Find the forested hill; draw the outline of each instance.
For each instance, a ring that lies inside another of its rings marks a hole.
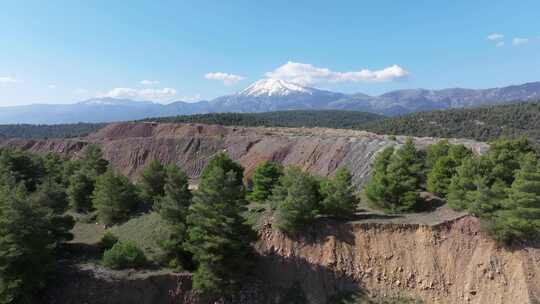
[[[0,139],[5,138],[25,138],[29,139],[36,138],[67,138],[83,136],[95,131],[106,125],[101,123],[79,123],[75,124],[67,124],[45,125],[19,124],[8,124],[0,125]]]
[[[384,116],[372,113],[353,111],[329,110],[291,110],[289,111],[281,111],[257,113],[216,113],[189,115],[185,115],[170,117],[145,119],[144,121],[183,123],[197,123],[227,125],[242,126],[292,127],[316,127],[339,128],[349,129],[356,128],[365,123],[378,120],[385,118]]]
[[[533,102],[529,103],[522,103],[474,108],[415,113],[395,118],[391,118],[365,123],[361,128],[380,134],[386,134],[439,137],[448,137],[469,138],[483,141],[487,141],[502,137],[512,137],[527,136],[539,151],[540,149],[540,102]]]

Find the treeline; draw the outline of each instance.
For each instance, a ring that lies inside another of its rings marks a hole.
[[[492,143],[489,152],[483,156],[475,155],[462,145],[451,145],[446,140],[430,146],[425,152],[417,150],[410,139],[400,149],[388,148],[379,153],[374,163],[372,177],[365,187],[365,192],[372,207],[391,213],[424,210],[430,208],[421,198],[420,191],[427,191],[444,198],[452,208],[467,211],[481,219],[484,230],[489,233],[502,245],[538,238],[540,234],[540,168],[535,151],[525,138],[513,140],[498,140]]]
[[[359,127],[380,134],[388,134],[414,136],[421,136],[455,138],[469,138],[481,141],[491,141],[502,137],[511,138],[527,137],[535,148],[540,152],[540,102],[531,102],[529,103],[517,103],[513,104],[461,109],[453,109],[429,112],[422,112],[370,122]]]
[[[316,127],[339,128],[353,128],[367,122],[384,118],[384,116],[372,113],[353,111],[327,110],[291,110],[289,111],[282,111],[258,113],[214,113],[176,116],[172,117],[154,118],[145,119],[144,121],[166,122],[173,123],[193,123],[216,124],[230,126],[255,126],[278,127]]]
[[[98,130],[107,124],[102,123],[79,123],[75,124],[67,124],[45,125],[19,124],[8,124],[0,125],[0,138],[4,137],[9,138],[41,139],[44,138],[66,138],[81,137]]]

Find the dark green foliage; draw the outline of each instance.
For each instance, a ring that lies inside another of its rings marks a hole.
[[[257,201],[261,202],[265,200],[270,197],[273,187],[277,184],[279,179],[283,174],[283,167],[279,164],[272,162],[264,162],[257,166],[252,177],[252,187],[251,191],[248,196],[249,199],[253,201]]]
[[[145,265],[147,261],[143,251],[133,242],[127,241],[122,242],[118,242],[112,246],[112,248],[104,252],[102,260],[102,264],[107,267],[113,269],[139,268]]]
[[[47,277],[54,265],[54,256],[59,244],[72,238],[70,231],[74,223],[73,218],[63,214],[67,205],[65,199],[65,193],[61,194],[61,188],[50,178],[33,193],[28,193],[23,180],[19,185],[15,185],[14,179],[3,179],[6,183],[0,184],[0,303],[35,303],[34,297],[45,285]]]
[[[0,193],[0,303],[32,303],[37,292],[45,286],[46,278],[50,271],[54,261],[55,240],[50,232],[51,228],[46,209],[34,206],[27,197],[25,188],[21,186],[14,190],[3,189]]]
[[[112,248],[119,240],[118,239],[114,234],[109,231],[107,231],[100,240],[99,245],[103,250],[107,250]]]
[[[427,147],[426,151],[426,155],[425,168],[430,169],[434,167],[436,163],[440,158],[448,156],[450,148],[450,144],[449,144],[448,140],[442,140],[438,142]]]
[[[187,264],[188,254],[184,248],[183,244],[186,240],[187,232],[187,219],[188,209],[191,204],[192,195],[188,188],[188,176],[176,166],[173,165],[166,168],[166,182],[164,188],[164,196],[158,199],[155,206],[156,210],[169,226],[171,230],[170,238],[162,242],[161,246],[165,253],[165,260],[171,267],[179,269]]]
[[[488,220],[488,229],[499,243],[507,244],[512,241],[519,240],[523,241],[536,236],[540,236],[540,168],[534,154],[529,154],[524,159],[520,170],[517,172],[516,177],[511,187],[508,191],[508,198],[502,202],[499,210],[494,213]]]
[[[34,191],[37,185],[45,174],[42,162],[37,156],[22,152],[23,151],[8,149],[0,149],[0,167],[7,172],[14,178],[16,183],[23,182],[29,191]]]
[[[109,170],[97,178],[96,184],[92,196],[92,205],[97,209],[99,221],[105,224],[110,224],[119,221],[127,219],[129,214],[138,206],[139,200],[136,187],[130,182],[128,178],[111,170]]]
[[[354,187],[352,184],[352,176],[346,168],[342,167],[337,170],[333,179],[329,180],[324,180],[321,184],[320,192],[323,198],[321,202],[321,212],[327,215],[342,217],[349,217],[353,215],[356,209],[357,200],[354,194]]]
[[[3,135],[8,138],[64,138],[81,137],[98,130],[107,124],[101,123],[79,123],[75,124],[65,124],[43,125],[19,124],[14,124],[0,125],[0,135]]]
[[[314,220],[319,213],[320,203],[319,183],[314,177],[307,173],[303,172],[300,168],[294,167],[285,168],[284,175],[279,179],[279,183],[274,189],[272,195],[272,204],[275,209],[275,222],[276,227],[285,232],[295,232],[299,231]]]
[[[378,156],[375,161],[371,180],[365,185],[365,192],[370,202],[371,206],[389,212],[400,212],[411,211],[419,208],[419,197],[417,192],[420,186],[423,162],[424,161],[421,155],[416,149],[411,140],[407,140],[407,142],[399,149],[394,152],[394,148],[388,148],[383,151]]]
[[[243,185],[243,168],[238,163],[233,161],[225,152],[219,152],[210,159],[203,170],[201,174],[201,181],[207,178],[210,172],[212,172],[214,168],[221,168],[227,175],[231,170],[235,176],[235,180],[239,185]]]
[[[185,247],[193,254],[193,258],[198,266],[193,278],[194,288],[204,292],[210,292],[229,293],[234,292],[251,267],[252,263],[250,242],[254,239],[252,230],[241,215],[246,211],[245,191],[242,182],[242,173],[240,165],[236,164],[225,155],[218,153],[205,169],[198,189],[194,195],[187,219],[188,225],[188,239]]]
[[[429,146],[428,149],[426,161],[426,167],[429,170],[427,175],[426,186],[426,190],[441,197],[446,197],[452,176],[456,175],[456,169],[462,164],[464,160],[472,157],[472,152],[463,145],[451,145],[446,141],[442,141],[434,145]]]
[[[288,111],[282,111],[258,113],[215,113],[177,116],[173,117],[153,118],[146,119],[145,121],[170,122],[181,123],[199,123],[224,125],[245,126],[287,127],[317,127],[340,128],[359,128],[364,123],[384,118],[384,116],[372,113],[353,111],[327,110],[292,110]]]
[[[89,212],[92,208],[92,200],[91,196],[94,190],[95,184],[95,177],[91,171],[82,169],[75,172],[70,176],[69,181],[69,185],[66,191],[68,196],[68,200],[70,205],[75,211],[80,212]]]
[[[520,169],[520,164],[522,161],[524,156],[535,151],[530,145],[526,138],[522,137],[514,140],[501,139],[490,143],[490,148],[488,156],[493,166],[492,171],[492,176],[503,181],[508,185],[511,185],[514,179],[515,172]]]
[[[528,137],[531,141],[536,150],[540,152],[540,103],[536,102],[520,103],[472,108],[443,110],[439,111],[415,113],[398,117],[373,121],[362,126],[363,129],[380,134],[390,134],[414,136],[422,136],[452,138],[469,138],[484,141],[494,140],[503,137],[511,138]]]
[[[98,145],[91,144],[84,149],[82,160],[81,158],[82,168],[90,170],[96,174],[94,175],[100,175],[106,172],[109,164],[108,161],[103,158],[103,154],[101,149]]]
[[[166,180],[166,174],[165,168],[159,161],[155,160],[151,160],[144,168],[141,174],[138,185],[141,191],[141,196],[144,202],[151,204],[154,204],[154,201],[158,199],[164,195],[164,188]]]

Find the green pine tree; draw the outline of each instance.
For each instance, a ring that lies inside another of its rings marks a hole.
[[[374,164],[373,176],[370,181],[366,184],[365,191],[367,196],[370,201],[371,206],[389,212],[401,212],[414,210],[419,208],[419,197],[417,191],[420,188],[423,165],[424,160],[410,139],[403,146],[394,152],[394,149],[390,148],[385,149],[377,158]]]
[[[265,162],[258,165],[256,168],[252,177],[252,187],[251,191],[248,196],[249,199],[253,201],[257,201],[261,202],[264,201],[270,197],[273,187],[278,183],[279,179],[283,174],[283,167],[279,164],[272,162]]]
[[[92,194],[94,190],[95,186],[95,180],[96,178],[91,171],[82,169],[75,172],[70,176],[69,181],[69,185],[66,191],[67,193],[69,204],[76,212],[89,212],[92,208]]]
[[[164,166],[160,162],[156,160],[152,160],[145,166],[141,174],[138,185],[141,190],[141,196],[144,201],[151,205],[155,202],[154,201],[160,198],[164,195],[164,188],[166,181],[167,173]]]
[[[191,205],[192,195],[188,188],[188,178],[186,174],[175,165],[171,165],[166,168],[166,182],[164,188],[164,196],[158,199],[155,206],[156,210],[169,226],[171,231],[170,238],[162,242],[161,245],[165,253],[166,262],[171,266],[179,269],[186,266],[189,262],[187,253],[183,245],[187,238],[187,217],[189,206]]]
[[[92,196],[92,205],[97,209],[99,221],[105,224],[110,224],[114,222],[127,219],[129,214],[138,206],[139,200],[136,187],[130,182],[128,178],[120,174],[116,174],[113,170],[109,170],[97,178],[96,184]]]
[[[41,289],[45,287],[47,277],[54,264],[54,258],[55,240],[51,231],[51,225],[47,211],[31,203],[27,196],[25,186],[20,186],[15,189],[6,189],[0,190],[0,303],[36,303],[37,299],[35,297]]]
[[[218,293],[225,293],[233,292],[246,275],[251,266],[251,250],[250,243],[253,239],[253,234],[242,215],[246,210],[245,192],[243,184],[241,167],[223,154],[218,154],[205,169],[198,188],[194,195],[187,219],[188,225],[188,239],[185,247],[193,254],[193,258],[198,267],[194,274],[193,280],[194,288],[203,292]]]
[[[354,187],[352,184],[352,176],[346,168],[342,167],[337,170],[333,179],[329,180],[324,180],[321,184],[321,194],[323,198],[321,205],[321,211],[325,214],[340,217],[349,217],[353,215],[356,210],[357,200],[354,194]]]
[[[490,230],[498,242],[507,244],[515,240],[522,240],[533,239],[540,236],[540,168],[534,154],[530,153],[524,157],[521,169],[517,172],[516,177],[509,191],[508,199],[504,201],[501,210],[497,211],[494,216],[490,219]]]
[[[300,230],[313,221],[319,213],[320,206],[319,205],[321,199],[319,191],[319,184],[317,180],[307,173],[303,172],[300,168],[294,167],[285,168],[284,174],[280,179],[278,184],[274,189],[272,197],[272,203],[275,209],[275,223],[276,227],[283,231],[292,233]]]
[[[94,144],[91,144],[84,149],[83,154],[81,161],[83,168],[93,171],[96,175],[100,175],[106,172],[109,166],[109,162],[103,158],[103,153],[100,147]]]

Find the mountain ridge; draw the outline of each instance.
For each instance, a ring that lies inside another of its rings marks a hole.
[[[416,112],[503,104],[521,101],[533,101],[540,100],[540,82],[534,82],[497,88],[479,89],[451,88],[434,90],[420,89],[395,90],[376,96],[372,96],[362,93],[348,94],[317,89],[275,79],[263,79],[234,94],[223,96],[207,101],[189,102],[179,101],[163,104],[150,101],[136,101],[128,99],[102,98],[93,98],[73,104],[37,104],[20,106],[2,107],[0,113],[0,124],[26,123],[31,124],[51,124],[84,122],[97,123],[144,119],[148,117],[157,117],[224,112],[262,112],[292,110],[338,110],[361,111],[390,116],[396,116]]]

